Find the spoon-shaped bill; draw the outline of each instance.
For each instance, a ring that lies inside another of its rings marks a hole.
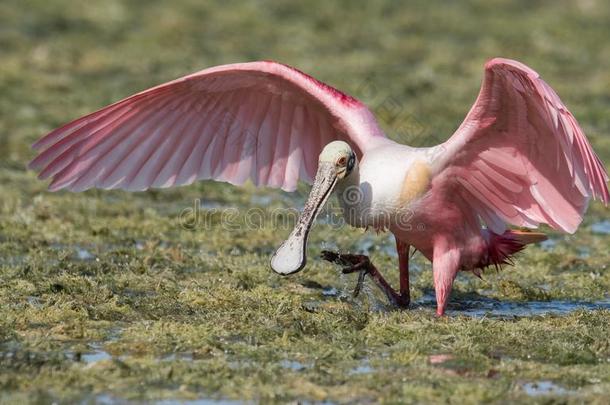
[[[299,271],[306,265],[306,251],[308,234],[314,221],[333,190],[337,180],[336,170],[334,164],[327,162],[320,162],[310,194],[298,222],[286,241],[282,244],[273,256],[271,260],[271,266],[274,271],[285,276]]]

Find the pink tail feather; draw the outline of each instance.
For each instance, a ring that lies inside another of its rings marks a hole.
[[[526,245],[541,242],[547,239],[546,235],[542,233],[513,230],[508,230],[501,235],[489,231],[488,248],[486,253],[482,256],[481,260],[474,270],[475,274],[479,275],[481,270],[489,266],[495,266],[497,270],[503,264],[513,265],[512,256],[523,249]]]

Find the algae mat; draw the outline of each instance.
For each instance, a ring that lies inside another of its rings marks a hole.
[[[461,122],[478,92],[484,60],[498,55],[518,59],[535,68],[555,88],[579,120],[602,159],[610,163],[610,5],[603,1],[437,2],[311,1],[301,5],[291,2],[108,1],[91,2],[3,0],[0,11],[0,403],[231,403],[300,401],[308,403],[429,402],[605,402],[610,392],[609,212],[596,202],[576,235],[551,234],[551,239],[520,254],[515,266],[482,278],[460,274],[446,319],[433,317],[431,268],[418,256],[412,270],[414,305],[411,311],[393,311],[369,284],[357,300],[350,296],[355,280],[316,258],[322,248],[366,253],[396,283],[396,261],[391,238],[338,226],[322,218],[312,232],[309,269],[293,277],[281,278],[269,271],[268,258],[286,235],[308,187],[303,186],[296,195],[206,182],[179,189],[131,194],[120,192],[50,193],[24,165],[34,155],[28,146],[41,135],[65,122],[149,86],[215,64],[272,58],[295,66],[367,102],[389,135],[419,147],[444,140]]]

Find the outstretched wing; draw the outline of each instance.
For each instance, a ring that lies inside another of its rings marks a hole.
[[[449,140],[437,148],[442,151],[437,168],[441,181],[457,185],[456,189],[483,220],[491,230],[497,233],[503,232],[506,224],[529,227],[535,227],[541,223],[572,233],[580,223],[591,196],[608,203],[607,173],[575,119],[556,94],[533,70],[518,62],[505,59],[493,59],[486,64],[485,77],[478,97],[463,123]]]
[[[68,189],[74,192],[91,188],[142,190],[152,187],[167,187],[189,184],[198,179],[213,179],[238,184],[250,179],[256,184],[282,188],[288,191],[294,190],[299,178],[309,181],[314,177],[319,153],[324,145],[334,140],[348,141],[360,155],[373,143],[386,139],[369,110],[359,101],[291,67],[274,62],[264,61],[220,66],[198,72],[139,93],[65,125],[42,138],[34,146],[40,153],[29,165],[39,171],[42,179],[51,177],[50,190]]]

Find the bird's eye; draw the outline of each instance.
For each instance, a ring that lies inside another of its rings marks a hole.
[[[340,166],[345,166],[347,162],[347,158],[346,157],[342,157],[337,161],[337,165]]]

